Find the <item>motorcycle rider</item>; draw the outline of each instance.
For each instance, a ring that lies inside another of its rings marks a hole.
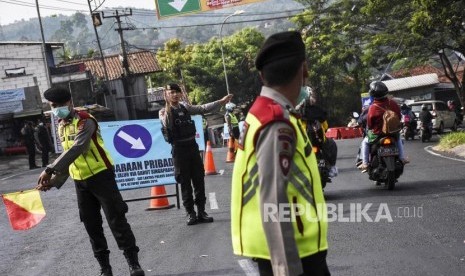
[[[419,114],[419,119],[423,126],[429,130],[431,135],[432,123],[433,115],[430,113],[427,107],[427,105],[423,104],[421,107],[421,111]]]
[[[337,153],[337,146],[334,140],[330,138],[326,138],[325,134],[328,128],[327,117],[327,111],[322,108],[316,104],[316,99],[314,98],[310,87],[306,87],[302,89],[306,89],[305,93],[301,93],[301,95],[306,95],[305,98],[299,98],[297,102],[300,103],[296,106],[296,110],[299,111],[302,117],[302,120],[306,126],[307,132],[312,144],[318,143],[321,144],[321,148],[324,156],[324,159],[327,160],[331,167],[329,171],[329,177],[336,177],[338,174],[338,168],[336,167]],[[314,141],[316,135],[312,135],[310,130],[312,122],[318,121],[321,126],[321,133],[317,134],[319,141]]]
[[[380,81],[373,81],[370,85],[369,94],[374,98],[374,102],[369,108],[367,117],[368,139],[364,139],[362,145],[362,164],[357,167],[363,172],[367,170],[369,166],[369,143],[376,141],[379,136],[382,135],[383,118],[384,112],[388,109],[394,111],[400,119],[401,118],[401,114],[399,106],[395,101],[391,101],[388,97],[388,89],[384,83]],[[399,134],[397,134],[396,144],[399,151],[399,159],[405,164],[410,163],[404,156],[403,144],[400,138]]]
[[[407,123],[408,123],[408,127],[410,131],[414,133],[414,132],[417,128],[417,123],[415,119],[416,117],[411,108],[404,103],[403,105],[402,103],[401,109],[402,121],[404,125]]]

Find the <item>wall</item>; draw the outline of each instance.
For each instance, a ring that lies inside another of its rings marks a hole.
[[[45,71],[44,62],[42,54],[42,49],[40,44],[34,45],[7,44],[5,45],[0,45],[0,58],[2,61],[0,64],[0,90],[6,89],[28,87],[38,85],[41,95],[48,88],[47,77]],[[6,77],[5,69],[10,69],[19,68],[21,67],[25,67],[26,75],[22,76]],[[35,82],[34,76],[36,80]]]

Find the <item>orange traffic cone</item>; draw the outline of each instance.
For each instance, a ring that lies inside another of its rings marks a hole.
[[[170,205],[167,197],[162,197],[164,198],[159,198],[151,199],[150,202],[150,207],[145,210],[147,211],[152,210],[169,209],[174,207],[174,203]],[[152,197],[157,196],[161,196],[166,195],[165,185],[159,185],[151,188],[151,195]]]
[[[210,141],[207,141],[207,144],[204,161],[204,165],[205,175],[214,175],[218,174],[214,163],[213,155],[211,147]]]
[[[229,137],[231,138],[228,141],[228,151],[226,161],[226,163],[231,163],[235,161],[235,139],[233,137]]]

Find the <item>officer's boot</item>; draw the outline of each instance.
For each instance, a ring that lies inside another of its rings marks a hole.
[[[138,252],[133,250],[129,251],[124,251],[124,255],[128,263],[129,267],[130,275],[133,276],[144,276],[145,274],[143,270],[142,270],[138,260]]]
[[[192,209],[188,209],[187,212],[187,216],[188,218],[186,223],[188,224],[186,225],[193,225],[197,224],[198,220],[197,219],[197,215],[193,208]]]
[[[112,268],[109,261],[109,255],[107,254],[101,254],[103,255],[96,256],[96,258],[100,265],[101,269],[100,275],[103,276],[113,276],[112,272]]]
[[[205,206],[199,206],[197,207],[198,211],[198,214],[197,219],[199,223],[209,223],[213,222],[213,218],[208,215],[205,211]]]

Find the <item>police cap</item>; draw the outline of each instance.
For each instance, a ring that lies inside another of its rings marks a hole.
[[[182,92],[182,91],[179,85],[175,83],[171,83],[167,85],[166,86],[166,90],[173,90],[177,91]]]
[[[265,41],[260,50],[256,58],[255,64],[257,69],[260,70],[267,64],[278,60],[287,58],[292,57],[297,57],[304,61],[305,57],[305,46],[303,42],[302,38],[299,32],[293,31],[288,31],[275,34],[271,36]]]
[[[61,87],[53,87],[49,89],[47,89],[44,93],[44,98],[49,101],[52,102],[56,103],[61,104],[65,103],[71,100],[71,94],[69,90],[65,88]]]

